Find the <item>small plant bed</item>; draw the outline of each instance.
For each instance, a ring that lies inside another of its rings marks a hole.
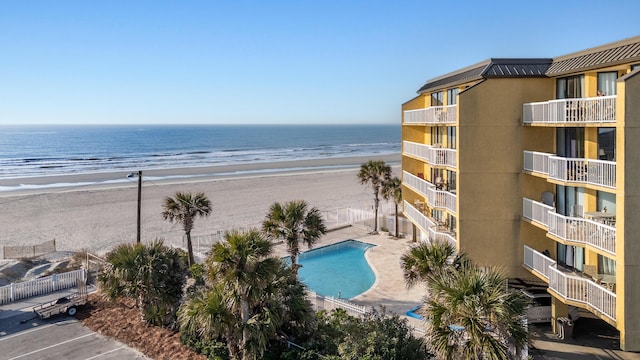
[[[86,305],[78,310],[76,317],[88,328],[103,335],[114,339],[134,348],[150,358],[157,360],[171,359],[206,360],[205,356],[196,353],[181,343],[179,333],[166,328],[148,325],[140,321],[141,317],[140,310],[131,303],[116,302],[112,303],[102,299],[98,294],[90,294]]]

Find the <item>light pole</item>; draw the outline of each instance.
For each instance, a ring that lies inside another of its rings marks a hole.
[[[137,175],[138,177],[138,186],[137,209],[137,243],[141,243],[141,202],[142,180],[142,171],[138,171]],[[130,173],[127,177],[132,179],[135,175],[134,173]]]

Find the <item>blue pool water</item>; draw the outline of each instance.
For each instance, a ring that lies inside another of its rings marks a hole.
[[[350,299],[368,290],[375,282],[375,275],[364,257],[365,251],[375,245],[365,243],[353,240],[348,240],[339,243],[311,250],[301,254],[298,261],[302,266],[298,272],[300,279],[312,290],[321,295]]]
[[[422,305],[419,305],[415,307],[406,312],[405,315],[411,317],[422,320],[425,320],[423,316],[418,313],[418,312],[422,307]],[[459,331],[464,330],[464,327],[459,326],[455,325],[449,325],[449,329],[450,328],[455,331]]]
[[[405,315],[410,317],[422,320],[424,320],[424,317],[418,313],[418,311],[422,306],[423,305],[419,305],[415,307],[406,312]]]

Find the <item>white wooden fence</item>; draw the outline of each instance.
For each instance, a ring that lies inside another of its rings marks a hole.
[[[81,269],[40,278],[34,280],[7,285],[0,288],[0,305],[26,298],[36,296],[43,295],[60,290],[76,287],[78,279],[86,282],[87,276],[84,269]]]
[[[366,312],[366,307],[355,304],[343,299],[339,299],[329,296],[330,297],[325,297],[316,293],[312,291],[307,291],[307,297],[310,301],[314,310],[317,311],[325,310],[329,312],[336,309],[342,309],[346,311],[349,315],[356,317],[362,317]]]

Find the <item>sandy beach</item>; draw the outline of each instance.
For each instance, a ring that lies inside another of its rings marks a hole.
[[[373,196],[370,188],[359,184],[357,174],[360,165],[370,159],[383,160],[393,166],[397,175],[400,154],[363,158],[344,158],[294,161],[278,163],[173,169],[148,170],[143,173],[142,205],[142,240],[149,241],[160,238],[173,243],[179,243],[183,234],[182,226],[164,221],[161,216],[163,199],[178,192],[203,192],[212,202],[213,211],[209,217],[196,219],[192,235],[205,235],[235,228],[259,226],[272,203],[301,199],[321,210],[330,210],[349,207],[361,208],[373,206]],[[3,230],[0,234],[0,245],[33,245],[55,239],[58,250],[73,251],[85,249],[102,254],[120,243],[136,241],[137,179],[116,183],[100,183],[106,180],[124,177],[119,173],[108,173],[2,180],[0,186],[23,184],[39,185],[57,183],[91,183],[83,186],[50,188],[0,192],[0,222]]]

